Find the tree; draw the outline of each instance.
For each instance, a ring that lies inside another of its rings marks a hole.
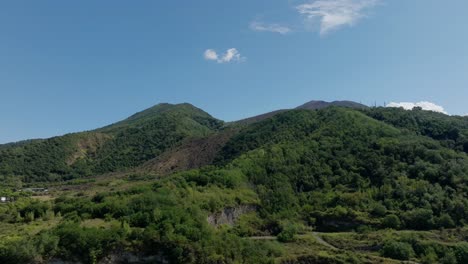
[[[289,242],[294,241],[296,233],[297,233],[297,229],[293,224],[289,223],[284,226],[282,231],[279,233],[277,237],[278,241],[283,242]]]
[[[450,250],[445,253],[444,257],[442,257],[439,261],[439,263],[444,264],[458,264],[457,259],[453,251],[451,250]]]
[[[402,260],[408,260],[413,256],[415,255],[414,251],[411,245],[407,243],[403,242],[399,242],[391,240],[388,240],[384,245],[381,251],[382,256],[395,259]]]
[[[372,215],[377,216],[384,216],[386,214],[387,210],[387,208],[383,205],[379,203],[377,203],[372,207],[371,211]]]
[[[24,221],[26,222],[30,222],[34,221],[35,217],[34,212],[28,212],[25,214]]]
[[[437,217],[437,226],[442,228],[452,228],[456,225],[455,224],[453,220],[450,216],[451,215],[446,214],[442,214],[438,219]]]
[[[432,228],[434,224],[433,214],[432,210],[428,209],[414,209],[414,210],[407,212],[404,216],[405,222],[407,227],[410,228],[418,230],[427,230]]]
[[[389,214],[391,215],[388,215],[383,219],[382,224],[383,227],[388,228],[396,229],[400,228],[401,224],[401,222],[398,216],[393,214]]]

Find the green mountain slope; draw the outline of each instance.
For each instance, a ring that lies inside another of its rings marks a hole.
[[[400,109],[332,107],[311,110],[299,109],[284,111],[261,120],[223,127],[221,122],[198,109],[186,104],[158,106],[110,126],[90,132],[74,134],[3,150],[1,172],[22,176],[29,174],[36,180],[62,179],[71,172],[86,175],[128,169],[123,173],[93,177],[51,185],[47,197],[36,198],[24,192],[2,191],[16,200],[4,206],[0,203],[0,221],[8,228],[0,229],[0,263],[47,263],[50,259],[76,261],[86,263],[125,262],[124,256],[131,256],[144,263],[367,263],[398,263],[408,260],[420,263],[465,263],[468,258],[467,228],[468,210],[468,158],[465,147],[467,119],[418,110],[406,111]],[[36,177],[42,170],[44,178]]]
[[[319,101],[310,101],[296,108],[297,109],[317,110],[333,106],[350,108],[357,109],[366,109],[369,108],[365,105],[358,103],[350,101],[335,101],[331,102]]]
[[[356,109],[367,109],[368,107],[362,104],[350,101],[336,101],[330,102],[313,100],[295,108],[295,109],[316,110],[322,109],[330,107],[342,107]],[[247,118],[230,123],[230,125],[247,125],[255,123],[269,118],[281,113],[291,110],[292,109],[280,109],[282,110],[277,110],[259,115]]]
[[[26,182],[37,181],[52,181],[79,177],[132,168],[154,158],[167,149],[180,144],[183,140],[194,137],[203,137],[215,131],[222,126],[222,122],[212,117],[203,111],[188,104],[175,105],[161,104],[137,114],[125,120],[110,126],[95,131],[71,134],[40,141],[34,141],[7,148],[0,149],[0,175],[22,177]]]
[[[416,134],[430,137],[439,141],[447,147],[466,152],[468,152],[468,117],[452,116],[448,116],[444,114],[428,111],[424,111],[420,109],[416,108],[411,111],[395,108],[376,108],[364,110],[367,115],[375,119],[389,124],[402,129],[407,130]]]
[[[220,156],[226,165],[238,167],[253,185],[259,194],[268,219],[274,219],[277,214],[282,218],[295,215],[304,220],[312,219],[318,229],[349,229],[364,225],[380,225],[379,217],[374,217],[372,209],[380,207],[398,214],[400,218],[405,218],[408,211],[423,208],[431,212],[431,221],[445,214],[450,215],[456,223],[462,224],[467,214],[456,210],[456,202],[467,203],[464,195],[468,178],[468,160],[466,154],[445,147],[443,143],[427,137],[418,136],[405,130],[401,130],[370,118],[356,111],[336,108],[312,112],[306,111],[294,111],[282,114],[246,129],[228,142]],[[426,224],[408,221],[408,228],[429,228],[435,226],[435,221]]]

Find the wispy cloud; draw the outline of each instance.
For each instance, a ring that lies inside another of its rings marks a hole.
[[[318,24],[320,30],[320,34],[323,35],[340,28],[344,26],[353,26],[361,19],[366,16],[366,11],[380,2],[377,0],[312,0],[311,2],[299,5],[296,8],[301,15],[305,16],[308,23],[312,23],[314,25]]]
[[[282,34],[286,34],[291,32],[292,31],[289,27],[278,24],[269,24],[257,21],[254,21],[250,23],[250,29],[254,31],[265,32],[270,32]]]
[[[415,107],[420,107],[424,110],[432,111],[441,113],[448,114],[442,106],[435,104],[431,102],[423,101],[419,102],[415,102],[417,103],[411,102],[398,102],[400,103],[395,102],[391,102],[391,103],[387,105],[387,107],[391,107],[402,108],[406,110],[411,110]]]
[[[235,48],[230,48],[223,54],[218,54],[215,50],[211,49],[207,49],[204,53],[204,58],[207,60],[211,61],[215,61],[219,63],[240,62],[244,61],[247,59],[245,57],[241,56],[240,52]]]

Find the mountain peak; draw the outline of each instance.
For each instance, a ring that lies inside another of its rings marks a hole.
[[[367,106],[356,102],[343,100],[345,101],[335,101],[329,102],[318,100],[312,100],[298,107],[295,108],[298,109],[305,109],[312,110],[321,109],[332,106],[346,107],[351,108],[359,108],[359,109],[363,108],[367,108]]]
[[[138,112],[123,120],[103,128],[103,130],[108,131],[117,128],[136,126],[146,123],[162,115],[170,113],[178,113],[187,116],[198,116],[206,118],[214,119],[213,117],[201,109],[198,108],[189,103],[181,103],[177,104],[165,103],[160,103],[153,106],[142,111]]]

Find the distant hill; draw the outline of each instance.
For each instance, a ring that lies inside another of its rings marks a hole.
[[[189,104],[160,104],[132,116],[122,121],[106,127],[92,131],[72,134],[38,141],[24,142],[10,147],[0,148],[0,175],[16,175],[22,177],[24,181],[55,181],[80,177],[132,168],[156,157],[163,152],[182,143],[186,139],[203,137],[215,132],[222,126],[223,122],[212,117],[205,112]]]
[[[300,109],[315,110],[322,109],[328,107],[334,106],[339,107],[344,107],[358,109],[363,109],[368,108],[367,106],[362,104],[351,101],[335,101],[331,102],[321,101],[310,101],[294,109]],[[261,121],[269,118],[283,112],[291,110],[292,109],[283,109],[281,110],[277,110],[263,114],[247,118],[233,122],[230,124],[242,125],[246,125]]]
[[[213,124],[208,124],[208,126],[215,126],[219,125],[219,121],[215,119],[207,113],[200,109],[188,103],[177,104],[161,103],[142,111],[135,114],[121,121],[105,127],[95,130],[102,132],[110,132],[117,131],[121,130],[125,128],[132,128],[141,127],[158,119],[162,116],[171,116],[175,118],[175,119],[183,116],[191,118],[195,120],[199,120],[203,123],[213,122]]]
[[[246,125],[261,121],[269,118],[277,114],[282,113],[289,110],[285,109],[282,109],[284,110],[277,110],[263,114],[251,117],[236,121],[232,122],[231,123],[231,124],[240,125]]]
[[[335,101],[331,102],[321,101],[311,101],[297,107],[296,109],[301,109],[314,110],[321,109],[332,106],[343,107],[358,109],[363,109],[368,108],[368,106],[358,103],[351,101]]]

